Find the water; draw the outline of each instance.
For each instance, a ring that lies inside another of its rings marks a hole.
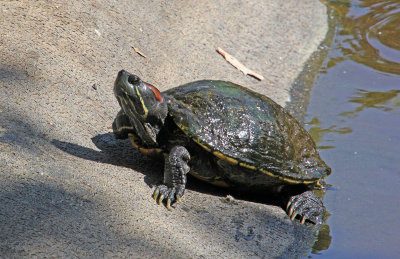
[[[321,155],[332,168],[332,173],[326,181],[333,186],[325,193],[324,202],[330,214],[327,220],[327,225],[322,228],[319,239],[308,257],[317,258],[400,258],[400,100],[400,1],[356,0],[348,1],[333,0],[325,2],[333,11],[338,20],[332,45],[312,89],[306,120],[309,123],[307,127],[320,148]]]

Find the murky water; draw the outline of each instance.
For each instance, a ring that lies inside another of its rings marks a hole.
[[[400,1],[364,0],[330,0],[325,3],[333,9],[338,21],[332,46],[315,82],[311,95],[306,121],[309,122],[307,127],[317,142],[322,156],[332,168],[332,174],[327,178],[327,182],[332,185],[324,197],[324,202],[330,214],[327,220],[327,225],[322,228],[318,241],[309,256],[315,258],[400,258]]]

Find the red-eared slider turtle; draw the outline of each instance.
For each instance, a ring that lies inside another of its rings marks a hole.
[[[173,202],[180,200],[184,193],[187,173],[212,184],[229,187],[239,190],[250,191],[258,190],[276,193],[286,199],[289,216],[293,219],[299,214],[302,224],[307,219],[317,224],[321,223],[325,210],[321,201],[312,190],[322,179],[330,174],[330,169],[320,157],[316,150],[315,144],[306,130],[284,109],[269,98],[238,85],[223,81],[206,80],[189,83],[160,93],[154,86],[143,81],[138,77],[123,70],[118,73],[114,88],[115,95],[122,109],[114,120],[113,128],[116,138],[129,138],[134,146],[143,154],[164,158],[164,182],[156,188],[153,195],[159,204],[165,200],[168,210]]]

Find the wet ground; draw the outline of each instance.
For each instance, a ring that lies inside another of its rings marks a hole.
[[[321,155],[332,168],[332,175],[327,178],[327,182],[332,185],[325,195],[324,202],[330,214],[327,220],[327,225],[323,226],[318,240],[309,256],[313,258],[397,258],[400,253],[400,209],[399,205],[400,193],[400,80],[400,1],[341,1],[337,0],[326,3],[332,10],[337,23],[335,27],[333,42],[314,84],[306,117],[307,126],[320,148]]]

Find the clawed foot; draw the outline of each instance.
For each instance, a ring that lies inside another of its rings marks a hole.
[[[324,215],[326,210],[322,202],[314,192],[310,191],[305,192],[291,197],[287,205],[286,209],[291,220],[293,220],[299,214],[301,218],[301,224],[304,224],[305,220],[311,221],[318,225],[322,223]]]
[[[161,185],[157,186],[153,194],[154,201],[155,199],[159,205],[165,200],[166,200],[166,206],[168,210],[171,210],[171,206],[175,201],[180,202],[183,195],[184,189],[184,188],[177,187],[179,188],[171,187],[171,188],[165,185]]]

